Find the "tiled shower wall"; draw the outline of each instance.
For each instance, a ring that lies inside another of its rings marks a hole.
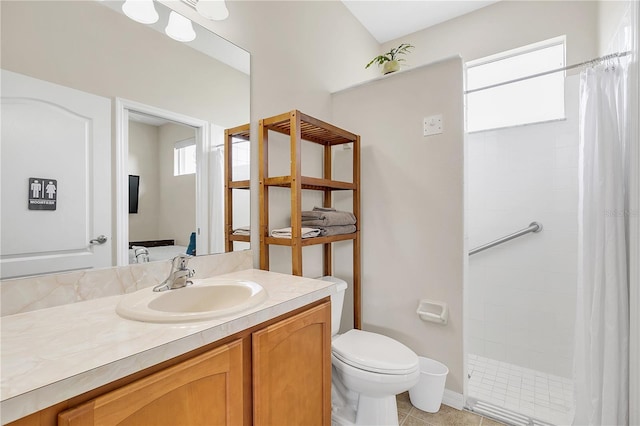
[[[477,133],[468,135],[467,151],[468,165],[468,227],[469,249],[524,228],[534,221],[542,223],[543,232],[527,235],[470,257],[467,289],[466,316],[468,353],[477,355],[564,377],[571,377],[575,315],[577,267],[578,139],[578,98],[579,76],[566,78],[566,120]]]

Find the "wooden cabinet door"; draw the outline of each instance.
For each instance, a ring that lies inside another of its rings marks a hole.
[[[243,425],[243,383],[242,340],[237,340],[136,381],[59,414],[57,424],[72,426],[99,425],[120,425],[124,426],[161,425],[173,426],[182,425],[194,426],[201,425]]]
[[[331,421],[331,317],[330,302],[326,303],[281,321],[253,334],[252,340],[253,362],[253,418],[255,426],[270,425],[276,426],[295,425],[330,425]]]

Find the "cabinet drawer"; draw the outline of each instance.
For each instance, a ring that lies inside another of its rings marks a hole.
[[[61,412],[58,416],[58,425],[73,426],[98,425],[129,425],[133,426],[146,425],[243,425],[243,361],[242,340],[239,339],[105,394],[76,407]]]

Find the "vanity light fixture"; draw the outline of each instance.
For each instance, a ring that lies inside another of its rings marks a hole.
[[[229,12],[226,6],[225,0],[198,0],[195,7],[199,14],[208,19],[213,20],[225,20],[229,16]]]
[[[153,4],[153,0],[126,0],[122,6],[122,11],[130,18],[142,24],[152,24],[158,21],[159,16]]]
[[[188,42],[195,39],[196,35],[190,20],[179,14],[174,11],[170,11],[169,20],[165,30],[166,34],[173,39],[182,42]]]

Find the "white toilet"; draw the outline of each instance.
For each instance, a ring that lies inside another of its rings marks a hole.
[[[354,329],[338,336],[345,292],[347,285],[343,280],[329,276],[320,279],[336,283],[337,293],[332,298],[332,425],[339,426],[362,425],[398,425],[396,395],[408,390],[418,382],[420,374],[418,356],[406,346],[388,337],[378,334]]]

